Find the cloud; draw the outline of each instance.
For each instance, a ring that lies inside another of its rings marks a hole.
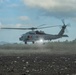
[[[2,27],[2,23],[0,21],[0,29]]]
[[[51,15],[49,16],[62,17],[76,17],[76,0],[22,0],[24,3],[25,4],[28,6],[32,8],[36,8],[40,9],[40,12],[41,10],[43,14],[48,16]]]
[[[16,24],[15,27],[18,28],[22,27],[22,24]]]
[[[0,29],[6,25],[1,24],[3,23],[1,22],[0,22]]]
[[[6,25],[1,23],[0,21],[0,28],[4,27],[9,28],[23,28],[23,27],[27,28],[32,26],[34,25],[28,24],[23,24],[19,23],[15,24],[6,24]]]
[[[21,20],[24,21],[29,20],[29,17],[27,16],[21,16],[17,18]]]

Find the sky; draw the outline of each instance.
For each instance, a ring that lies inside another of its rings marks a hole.
[[[76,31],[76,0],[0,0],[0,27],[26,27],[24,28],[31,27],[37,27],[39,25],[46,24],[47,26],[50,25],[50,26],[57,25],[63,25],[62,20],[63,18],[65,22],[65,24],[69,24],[71,26],[68,26],[66,31],[65,34],[66,34],[70,37],[66,38],[57,39],[63,41],[65,40],[69,40],[70,41],[76,38],[76,33],[75,35]],[[10,42],[20,42],[19,39],[20,36],[25,33],[29,31],[27,30],[4,30],[0,29],[0,43],[1,41]],[[41,30],[49,34],[58,34],[59,30],[60,32],[61,27],[56,27],[54,28],[45,29]],[[68,29],[68,33],[67,31]]]

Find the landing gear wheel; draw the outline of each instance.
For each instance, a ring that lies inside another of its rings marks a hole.
[[[25,40],[25,44],[27,44],[27,42]]]
[[[32,41],[33,44],[36,42]]]

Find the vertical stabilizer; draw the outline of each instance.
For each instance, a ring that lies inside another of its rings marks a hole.
[[[66,27],[66,25],[63,25],[62,28],[58,34],[60,36],[62,36],[64,34]]]

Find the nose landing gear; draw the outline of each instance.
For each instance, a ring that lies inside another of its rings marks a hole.
[[[32,41],[33,44],[36,42]]]
[[[26,44],[27,44],[27,41],[23,42]]]

